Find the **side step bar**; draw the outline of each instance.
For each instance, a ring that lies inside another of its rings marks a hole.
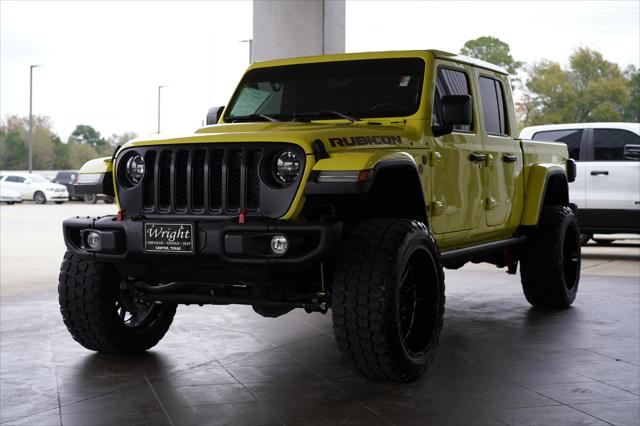
[[[441,253],[443,264],[446,268],[456,268],[469,261],[476,262],[481,262],[488,257],[512,247],[517,246],[526,242],[526,236],[520,236],[504,240],[496,241],[471,247],[456,249]]]

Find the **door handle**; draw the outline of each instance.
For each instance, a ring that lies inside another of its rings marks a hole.
[[[486,159],[486,155],[482,154],[478,154],[472,153],[469,156],[469,160],[472,161],[476,162],[485,161]]]
[[[609,172],[607,171],[591,171],[590,175],[591,174],[593,176],[601,175],[605,175],[605,176],[609,174]]]
[[[517,156],[513,155],[504,155],[502,158],[503,162],[511,163],[512,162],[516,162],[517,160]]]

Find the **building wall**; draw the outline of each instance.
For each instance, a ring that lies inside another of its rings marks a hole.
[[[315,55],[330,53],[344,53],[345,45],[345,0],[253,0],[253,28],[252,61],[258,61],[281,58]]]

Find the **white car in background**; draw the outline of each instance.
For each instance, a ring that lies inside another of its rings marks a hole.
[[[640,123],[580,123],[533,126],[524,128],[519,135],[521,139],[562,142],[567,144],[570,157],[577,162],[577,173],[575,181],[569,184],[571,202],[578,206],[577,215],[583,244],[596,234],[640,233]],[[596,243],[609,244],[621,236],[612,236],[608,238],[597,238]]]
[[[14,190],[8,188],[3,185],[0,185],[0,203],[6,203],[9,205],[16,203],[22,203],[23,199],[20,193]],[[3,178],[0,176],[0,180]]]
[[[33,174],[4,172],[0,180],[0,185],[4,188],[16,191],[21,194],[22,198],[26,200],[32,200],[37,204],[43,204],[49,201],[53,201],[57,204],[61,204],[68,199],[69,195],[66,187],[52,182],[41,175]]]

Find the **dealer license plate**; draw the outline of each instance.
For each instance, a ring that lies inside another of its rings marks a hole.
[[[163,253],[192,254],[194,251],[193,224],[175,223],[168,224],[164,223],[145,223],[145,228],[144,243],[146,252]]]

